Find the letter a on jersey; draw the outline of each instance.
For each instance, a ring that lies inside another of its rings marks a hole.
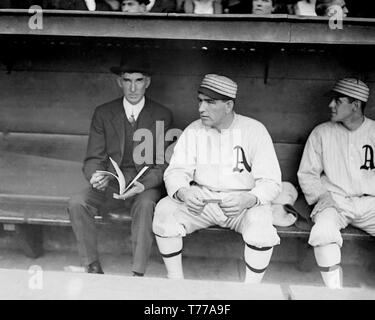
[[[239,168],[239,164],[242,163],[247,171],[250,172],[251,172],[251,167],[248,163],[246,159],[245,153],[242,147],[237,145],[233,148],[236,150],[237,157],[236,158],[236,165],[234,169],[233,167],[233,172],[240,172],[240,173],[244,170]],[[240,161],[240,152],[241,150],[242,161]]]
[[[359,168],[361,169],[367,170],[372,169],[370,170],[375,169],[374,160],[374,152],[373,148],[369,145],[365,145],[364,144],[363,149],[365,149],[365,160],[364,164]]]

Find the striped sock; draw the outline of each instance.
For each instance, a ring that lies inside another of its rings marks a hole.
[[[246,270],[245,283],[260,283],[262,279],[269,264],[273,251],[273,247],[265,247],[259,248],[245,243],[244,255],[246,266]]]
[[[324,282],[327,287],[333,289],[341,289],[343,286],[343,280],[342,269],[340,265],[341,259],[341,251],[339,246],[335,242],[327,245],[314,247],[314,254]]]
[[[167,270],[167,277],[170,279],[184,279],[182,264],[182,251],[183,243],[181,237],[175,238],[169,238],[161,237],[156,235],[156,241],[160,252],[163,258],[163,260]]]

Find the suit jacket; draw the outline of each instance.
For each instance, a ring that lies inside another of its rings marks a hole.
[[[140,141],[134,141],[132,146],[125,146],[125,124],[126,118],[123,103],[123,97],[97,107],[94,112],[91,124],[86,156],[84,160],[83,171],[86,178],[89,181],[93,173],[97,170],[105,170],[115,172],[109,160],[109,156],[113,159],[120,165],[124,156],[125,151],[133,153],[133,149],[139,145],[144,143],[145,137]],[[137,119],[137,130],[142,128],[150,130],[152,134],[152,163],[151,164],[136,164],[137,173],[146,165],[151,167],[139,181],[148,189],[161,186],[163,182],[163,173],[167,166],[165,159],[164,152],[168,144],[164,140],[165,133],[171,127],[172,119],[172,114],[170,110],[163,106],[147,98],[146,97],[144,106]],[[156,121],[163,121],[164,125],[164,130],[156,130]]]

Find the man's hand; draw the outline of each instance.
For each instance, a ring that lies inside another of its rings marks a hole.
[[[102,173],[96,172],[94,172],[90,180],[90,185],[91,183],[92,187],[100,191],[104,191],[107,187],[111,178],[111,177]]]
[[[122,195],[119,195],[115,193],[113,195],[114,198],[117,199],[121,200],[125,200],[134,196],[144,191],[145,189],[144,185],[141,183],[137,181],[136,181],[132,187]]]
[[[333,208],[337,210],[338,212],[341,211],[338,205],[334,199],[333,198],[331,193],[329,192],[325,192],[325,193],[320,196],[319,195],[318,201],[313,210],[313,212],[320,212],[328,208]]]
[[[227,217],[235,217],[242,213],[244,210],[252,207],[257,203],[257,199],[255,195],[246,192],[235,195],[230,195],[224,198],[222,203],[220,206],[222,210]]]
[[[200,190],[197,188],[192,187],[188,188],[185,187],[181,188],[177,191],[177,197],[183,201],[186,205],[189,211],[190,212],[196,215],[202,214],[201,213],[205,205],[204,204],[201,197]]]

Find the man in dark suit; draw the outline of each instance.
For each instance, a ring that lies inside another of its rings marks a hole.
[[[84,175],[90,184],[89,188],[74,196],[70,200],[68,209],[74,233],[77,239],[79,253],[88,273],[103,273],[98,254],[95,221],[94,217],[98,214],[108,217],[108,212],[120,208],[128,209],[132,218],[131,231],[131,237],[133,257],[133,263],[132,267],[133,275],[142,276],[145,272],[153,241],[152,224],[153,214],[155,205],[161,197],[164,189],[163,180],[163,173],[166,167],[164,156],[164,133],[170,128],[172,120],[171,111],[159,104],[145,97],[145,93],[150,84],[151,80],[149,67],[143,63],[134,63],[118,67],[114,67],[110,70],[118,76],[117,81],[123,92],[123,97],[97,107],[92,118],[86,155],[83,167]],[[116,161],[124,175],[128,184],[146,164],[149,168],[145,173],[125,194],[113,198],[119,189],[117,181],[97,171],[104,170],[115,172],[110,162],[109,157]],[[152,155],[148,157],[143,155]]]

